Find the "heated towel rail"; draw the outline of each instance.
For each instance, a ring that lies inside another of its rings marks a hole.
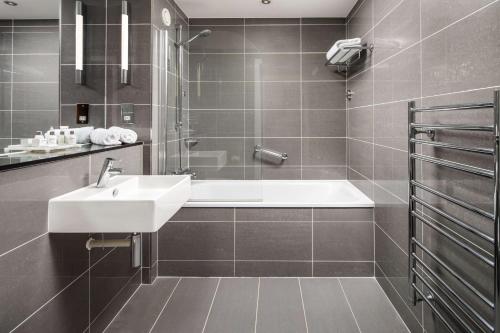
[[[409,276],[410,296],[414,305],[421,301],[425,302],[450,332],[500,332],[500,185],[500,167],[499,163],[500,153],[500,91],[494,91],[494,103],[467,104],[421,108],[417,108],[414,101],[408,102],[408,153],[409,193]],[[486,178],[494,182],[493,213],[438,190],[418,180],[416,171],[417,161],[428,163]],[[493,296],[488,296],[444,260],[442,256],[419,239],[420,234],[417,230],[417,222],[420,222],[472,255],[473,260],[478,260],[494,270],[494,285]],[[494,113],[494,126],[428,124],[416,123],[416,114],[423,114],[429,112],[440,112],[479,109],[492,109]],[[486,169],[475,166],[426,155],[416,150],[417,144],[452,150],[492,156],[494,161],[493,169]],[[488,148],[465,146],[443,142],[434,141],[434,133],[440,130],[490,132],[494,137],[494,147]],[[493,223],[493,235],[488,234],[470,223],[452,215],[422,198],[422,193],[428,193],[489,220]],[[425,211],[431,212],[460,229],[484,243],[492,246],[493,252],[488,254],[473,242],[437,220],[425,214]],[[493,314],[486,316],[474,305],[480,302]],[[453,284],[447,283],[443,277],[442,272],[454,280]],[[420,134],[427,134],[428,139],[416,138]],[[469,297],[465,297],[461,290],[466,291]],[[471,297],[478,299],[471,302]]]

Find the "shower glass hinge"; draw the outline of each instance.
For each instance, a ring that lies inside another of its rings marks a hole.
[[[346,93],[346,99],[350,101],[351,99],[352,101],[352,98],[354,94],[355,93],[351,90],[347,90]]]
[[[175,129],[178,130],[183,127],[183,123],[181,122],[177,122],[175,125]]]

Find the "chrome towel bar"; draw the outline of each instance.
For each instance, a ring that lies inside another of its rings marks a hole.
[[[288,158],[288,154],[283,152],[280,152],[273,150],[265,148],[264,148],[260,145],[256,145],[254,148],[254,153],[259,153],[262,155],[266,155],[280,159],[283,161],[287,160]]]
[[[415,100],[408,103],[408,170],[409,186],[408,281],[411,299],[415,306],[419,301],[425,302],[436,316],[450,332],[500,332],[500,91],[494,91],[494,103],[478,103],[425,107],[417,108]],[[491,212],[434,188],[420,180],[421,175],[417,175],[417,161],[428,163],[490,179],[494,182],[493,211]],[[475,286],[474,276],[466,277],[461,271],[454,269],[461,263],[452,262],[445,252],[429,247],[426,242],[417,240],[422,236],[417,232],[424,224],[428,229],[452,243],[483,265],[493,268],[494,276],[494,291],[492,296],[487,296]],[[415,122],[417,112],[463,111],[493,108],[494,122],[492,126],[472,124],[424,124]],[[430,136],[430,140],[425,140],[417,136],[427,133],[435,134],[444,130],[479,132],[494,136],[494,147],[476,147],[433,140],[435,136]],[[493,165],[491,169],[448,160],[434,156],[425,155],[424,152],[417,153],[417,145],[457,152],[488,155],[493,157]],[[493,233],[483,231],[469,221],[468,215],[449,214],[446,210],[446,204],[437,205],[435,200],[428,199],[427,194],[433,195],[446,203],[450,203],[493,222]],[[494,313],[493,317],[482,315],[483,309],[471,305],[476,305],[476,298],[486,304]],[[446,280],[441,273],[445,273],[460,283],[460,287]],[[468,297],[464,297],[464,290],[462,286],[466,289]]]

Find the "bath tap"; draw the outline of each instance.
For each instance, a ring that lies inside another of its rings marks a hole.
[[[97,182],[96,187],[98,188],[102,188],[106,187],[109,181],[113,176],[121,174],[124,170],[121,168],[113,168],[113,164],[116,160],[112,158],[106,158],[104,162]]]

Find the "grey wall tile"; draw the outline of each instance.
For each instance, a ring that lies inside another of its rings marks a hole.
[[[261,260],[257,261],[235,261],[235,275],[242,277],[295,277],[310,276],[312,275],[311,262],[305,261],[264,261]]]
[[[129,64],[151,64],[151,54],[152,50],[150,37],[151,35],[151,27],[148,25],[129,25]],[[106,43],[107,51],[107,64],[121,64],[121,25],[109,25],[107,28],[107,45]]]
[[[254,332],[255,328],[256,311],[258,286],[258,279],[221,279],[217,294],[205,327],[205,332],[210,333],[227,333],[234,332],[249,333]]]
[[[374,178],[375,182],[400,198],[406,199],[408,195],[408,156],[407,152],[375,145],[374,150]]]
[[[83,2],[86,12],[86,16],[87,18],[85,22],[87,24],[104,24],[106,19],[105,14],[105,3],[99,1],[91,0],[84,0]],[[74,1],[70,0],[61,0],[61,24],[75,24],[75,5]]]
[[[74,104],[78,103],[99,104],[104,104],[105,84],[104,86],[105,66],[99,66],[95,65],[89,66],[85,66],[85,85],[79,85],[75,84],[75,71],[74,66],[61,65],[61,80],[60,85],[65,88],[61,90],[61,104]]]
[[[130,84],[124,85],[120,83],[120,77],[121,73],[120,69],[120,65],[107,66],[107,103],[112,104],[126,103],[143,104],[151,104],[151,69],[149,65],[130,65],[129,76]]]
[[[347,103],[349,108],[372,105],[374,102],[374,89],[373,85],[374,75],[372,68],[351,78],[347,82],[347,89],[351,90],[354,94],[351,100]]]
[[[348,38],[355,38],[364,36],[373,26],[373,6],[374,0],[366,0],[359,2],[360,4],[354,12],[349,15],[347,31]]]
[[[382,105],[376,105],[373,107],[374,127],[374,142],[381,145],[403,150],[407,150],[408,114],[408,104],[405,102],[396,102]]]
[[[346,110],[302,110],[302,134],[306,137],[346,137]]]
[[[373,148],[372,144],[366,142],[355,140],[348,140],[349,158],[349,165],[352,169],[361,174],[369,179],[373,179]]]
[[[151,17],[151,3],[148,1],[138,1],[136,2],[129,3],[129,13],[130,11],[129,19],[131,24],[137,24],[150,23]],[[122,4],[120,0],[110,0],[107,4],[107,24],[121,24],[121,6]]]
[[[12,112],[10,111],[0,111],[0,137],[3,138],[8,138],[10,139],[12,137],[11,132],[12,116]]]
[[[348,109],[348,135],[349,137],[371,142],[373,141],[374,123],[374,115],[372,106],[367,106],[365,107],[356,108],[352,109]]]
[[[245,51],[249,53],[276,52],[300,52],[300,29],[298,25],[283,25],[273,26],[269,25],[267,26],[247,26],[245,29]]]
[[[359,222],[369,222],[373,221],[373,208],[313,208],[314,220],[316,222],[346,222],[350,221]]]
[[[169,331],[183,333],[198,331],[202,330],[218,283],[218,279],[182,279],[172,297],[166,310],[162,314],[151,332],[162,332]],[[196,303],[196,307],[192,306]]]
[[[413,14],[420,11],[420,3],[417,1],[405,0],[398,6],[375,27],[374,32],[374,44],[377,46],[374,50],[375,64],[398,52],[418,41],[420,37],[420,16]],[[376,7],[378,1],[374,1]],[[376,9],[381,10],[381,8]]]
[[[312,222],[283,222],[277,223],[255,222],[249,222],[247,223],[236,223],[235,237],[236,247],[235,252],[236,260],[311,260],[311,232]]]
[[[376,208],[374,209],[375,221],[401,248],[407,251],[408,245],[408,204],[402,201],[390,193],[376,185],[374,193],[374,200],[376,204]]]
[[[12,73],[12,56],[10,55],[0,55],[0,82],[4,82],[7,83],[11,82]]]
[[[247,137],[258,136],[259,134],[256,129],[260,130],[263,137],[301,137],[301,111],[291,109],[289,110],[245,110],[245,121],[246,131],[245,133]]]
[[[222,26],[205,25],[201,26],[190,26],[190,36],[194,36],[203,30],[208,29],[212,30],[212,34],[206,38],[201,38],[197,40],[190,45],[190,53],[242,53],[244,49],[244,30],[243,26]]]
[[[216,26],[223,25],[243,25],[245,19],[241,18],[189,18],[189,22],[190,26],[197,26],[218,25]]]
[[[302,175],[301,179],[306,180],[343,180],[347,179],[347,168],[343,166],[338,167],[318,166],[307,166],[302,168]]]
[[[215,167],[219,168],[227,166],[243,166],[244,160],[244,138],[202,138],[199,143],[192,147],[189,152],[190,164],[192,167],[205,166]],[[225,156],[225,161],[220,162],[218,158],[207,158],[196,154],[200,152],[214,153],[216,156],[222,152]],[[220,166],[219,163],[224,163]]]
[[[302,76],[303,80],[342,80],[345,78],[335,70],[335,68],[325,66],[326,59],[324,52],[319,53],[302,53]]]
[[[228,82],[190,82],[189,93],[190,109],[244,109],[244,83]]]
[[[161,276],[196,277],[230,277],[234,276],[234,262],[231,260],[227,261],[221,260],[208,260],[204,261],[190,260],[185,261],[181,260],[170,261],[166,260],[160,260],[158,263],[158,274]]]
[[[294,222],[292,221],[305,222],[312,221],[312,209],[308,208],[261,208],[263,209],[255,208],[235,208],[235,214],[236,222],[252,222],[262,221],[264,222],[279,221]]]
[[[314,238],[314,260],[351,261],[373,261],[374,257],[373,248],[374,238],[373,227],[373,223],[369,222],[349,222],[323,223],[319,222],[314,224],[313,236]]]
[[[249,54],[245,56],[245,80],[250,81],[300,81],[300,54]]]
[[[244,120],[245,112],[242,110],[227,110],[223,109],[219,110],[198,110],[194,109],[189,111],[189,125],[194,136],[201,137],[236,137],[241,136],[244,132]]]
[[[338,262],[334,261],[320,261],[314,260],[313,275],[315,277],[370,277],[374,276],[374,263],[369,261],[362,262],[358,261],[353,262],[347,261],[342,261]]]
[[[245,107],[248,109],[300,109],[300,83],[296,82],[254,82],[245,85]]]
[[[24,27],[14,28],[13,41],[13,52],[17,54],[36,53],[46,53],[59,54],[59,29],[57,25],[50,27]]]
[[[76,105],[62,105],[60,108],[60,113],[61,125],[69,126],[72,128],[78,127],[93,126],[96,128],[105,127],[105,117],[104,106],[100,105],[89,105],[89,124],[77,124],[77,120]]]
[[[11,54],[12,52],[12,33],[13,29],[10,27],[0,27],[0,34],[2,38],[0,40],[0,53],[5,54]]]
[[[498,49],[493,47],[480,47],[478,43],[485,45],[492,45],[492,38],[500,29],[496,23],[495,17],[500,5],[497,3],[471,16],[426,40],[422,44],[422,69],[423,95],[426,96],[456,91],[460,91],[482,87],[495,86],[498,81],[498,73],[493,69],[496,65],[495,61],[484,62],[480,67],[471,67],[478,57],[484,57],[484,59],[498,59]],[[473,37],[464,39],[467,44],[463,44],[464,36],[470,36],[471,31],[477,32]],[[469,53],[465,50],[474,50]],[[448,57],[442,58],[447,53]]]
[[[270,332],[275,331],[298,332],[302,332],[306,331],[306,324],[302,305],[301,294],[299,284],[297,279],[260,279],[260,294],[258,312],[257,314],[258,318],[256,332]],[[274,306],[278,301],[282,306]]]
[[[51,110],[58,111],[59,89],[59,85],[56,83],[15,83],[13,86],[12,96],[13,110]]]
[[[55,110],[56,111],[16,111],[12,113],[12,134],[13,138],[29,138],[33,137],[36,131],[49,129],[51,126],[54,127],[59,123],[59,112]]]
[[[245,18],[244,21],[246,25],[263,25],[284,24],[288,24],[292,25],[295,24],[295,25],[300,23],[300,19],[298,18]]]
[[[343,25],[301,25],[302,43],[302,52],[319,52],[323,53],[329,50],[334,42],[335,40],[345,39],[346,35],[346,27]]]
[[[234,219],[234,213],[232,208],[181,208],[171,219],[171,221],[194,221],[205,222],[211,221],[224,222],[222,221],[232,222]]]
[[[244,81],[244,54],[205,54],[189,53],[189,76],[191,81]]]
[[[344,165],[346,162],[346,140],[342,138],[307,138],[302,140],[302,161],[303,165]],[[324,147],[329,147],[329,149],[325,151]]]
[[[106,25],[84,25],[84,45],[83,62],[86,64],[99,64],[101,65],[105,63],[106,31]],[[61,25],[61,55],[60,53],[61,60],[61,64],[75,64],[75,25]],[[117,39],[121,41],[120,35]]]
[[[346,105],[345,100],[345,81],[336,81],[332,82],[302,82],[303,108],[306,109],[345,109]]]
[[[205,223],[192,222],[184,223],[168,223],[159,231],[159,260],[226,260],[233,259],[233,245],[234,223],[219,222]]]
[[[59,82],[59,59],[58,55],[16,55],[14,58],[14,73],[13,78],[14,82]],[[0,76],[0,81],[6,81],[1,78],[5,75],[2,73]],[[50,98],[48,95],[46,99]],[[0,57],[0,63],[2,58]],[[1,63],[0,67],[2,67]]]

